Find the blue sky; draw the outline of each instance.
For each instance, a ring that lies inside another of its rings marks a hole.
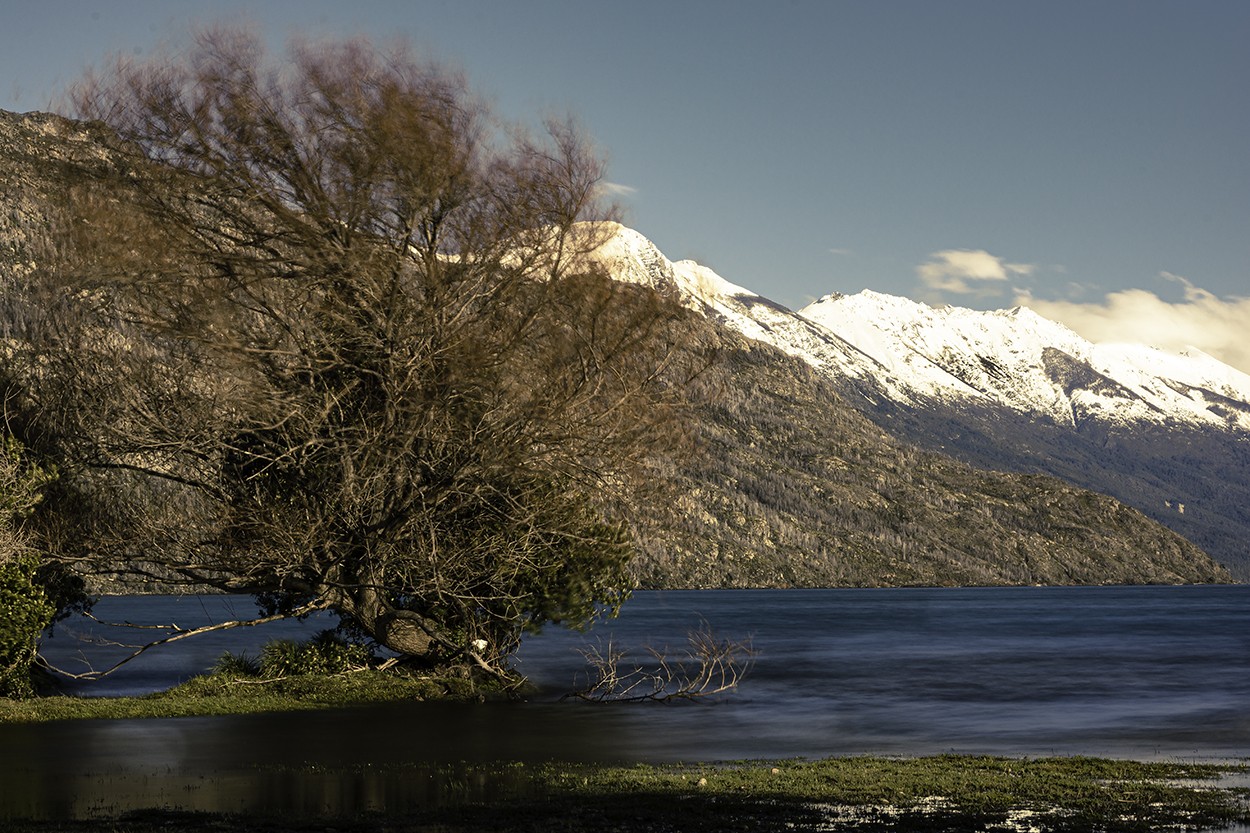
[[[1250,113],[1250,2],[1243,0],[1052,2],[871,0],[766,2],[588,1],[237,2],[128,0],[30,3],[0,0],[0,109],[47,109],[64,85],[112,53],[150,55],[159,43],[177,43],[194,24],[251,20],[279,47],[292,33],[407,38],[422,52],[461,68],[504,116],[521,119],[549,113],[573,112],[605,151],[630,225],[647,235],[672,259],[694,258],[732,281],[796,308],[829,292],[876,291],[985,309],[1025,303],[1096,340],[1136,340],[1176,347],[1191,343],[1250,372]]]

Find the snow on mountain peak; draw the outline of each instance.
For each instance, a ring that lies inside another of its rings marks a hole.
[[[712,270],[692,260],[683,260],[673,264],[676,277],[681,288],[705,303],[713,303],[727,296],[758,297],[755,293],[727,281]]]
[[[614,222],[595,223],[591,233],[602,238],[598,246],[586,256],[588,260],[602,265],[618,280],[655,287],[672,286],[674,277],[673,265],[648,238],[634,230]]]
[[[756,297],[755,293],[727,281],[712,270],[691,260],[685,260],[674,263],[668,260],[650,240],[635,230],[616,223],[601,223],[596,229],[596,233],[605,233],[606,239],[588,256],[594,261],[601,263],[619,280],[657,287],[675,286],[688,305],[715,304],[724,298],[733,296]]]
[[[1118,424],[1177,421],[1250,431],[1250,377],[1196,350],[1182,356],[1139,345],[1093,344],[1062,324],[1043,317],[1026,306],[986,312],[951,306],[940,308],[867,289],[853,295],[831,293],[795,312],[725,280],[708,268],[687,259],[673,264],[643,235],[619,225],[593,256],[623,280],[655,286],[675,286],[686,305],[710,315],[751,338],[769,343],[873,398],[881,396],[918,406],[928,401],[982,403],[1072,424],[1091,418]]]
[[[941,400],[959,397],[992,402],[1018,411],[1043,414],[1063,424],[1092,417],[1117,422],[1173,420],[1250,428],[1250,377],[1209,357],[1183,357],[1140,345],[1093,344],[1062,324],[1043,317],[1027,307],[985,312],[950,306],[939,308],[867,290],[854,296],[827,296],[798,314],[842,336],[895,373],[901,386],[908,392]]]

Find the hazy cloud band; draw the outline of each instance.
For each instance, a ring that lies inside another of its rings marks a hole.
[[[1170,302],[1147,290],[1133,289],[1115,292],[1096,302],[1048,301],[1035,298],[1026,293],[1017,294],[1016,303],[1028,306],[1040,315],[1062,323],[1092,342],[1119,342],[1142,343],[1170,350],[1194,347],[1246,373],[1250,373],[1250,297],[1222,299],[1178,276],[1163,272],[1163,277],[1179,282],[1185,289],[1183,301]]]

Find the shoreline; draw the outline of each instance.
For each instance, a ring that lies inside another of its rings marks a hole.
[[[487,830],[511,833],[563,830],[693,831],[878,830],[1122,831],[1213,830],[1250,825],[1250,758],[1234,766],[1139,762],[1079,757],[1030,759],[948,755],[910,758],[863,757],[654,766],[536,765],[509,763],[431,767],[350,767],[338,772],[294,767],[256,771],[252,776],[267,789],[292,785],[287,805],[225,813],[190,809],[188,798],[134,808],[99,806],[100,813],[77,819],[20,818],[10,806],[4,828],[11,833],[84,833],[93,829],[122,833],[257,831],[280,833],[335,830],[341,833],[467,833]]]

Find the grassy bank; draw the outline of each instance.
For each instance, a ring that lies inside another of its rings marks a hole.
[[[1228,770],[1222,767],[1068,758],[1027,760],[979,757],[941,756],[909,759],[857,758],[720,765],[608,767],[503,764],[462,770],[437,806],[400,815],[298,818],[233,816],[157,811],[88,822],[16,822],[4,828],[15,833],[84,833],[89,830],[135,833],[163,831],[339,831],[343,833],[464,833],[487,830],[514,833],[545,831],[791,831],[795,830],[870,831],[1146,831],[1216,829],[1237,822],[1250,823],[1245,790],[1220,788],[1216,779]],[[503,786],[485,800],[469,786],[491,780]],[[414,771],[412,789],[421,790],[421,773]],[[465,788],[457,798],[456,783]]]
[[[376,670],[363,670],[335,675],[298,675],[268,680],[224,673],[205,675],[168,690],[137,697],[77,697],[53,696],[21,700],[0,699],[0,723],[35,722],[71,719],[124,719],[208,716],[349,707],[396,702],[441,699],[477,699],[493,693],[465,677],[445,676],[411,676]]]

